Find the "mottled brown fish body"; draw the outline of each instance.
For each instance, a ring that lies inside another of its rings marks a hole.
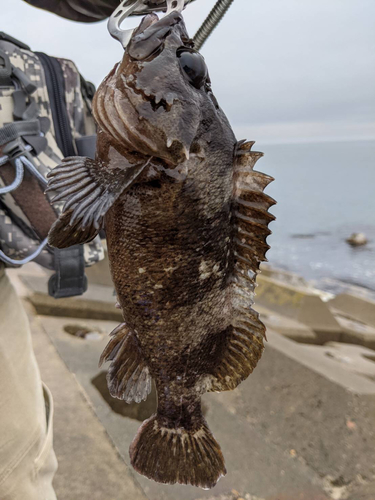
[[[106,226],[109,256],[114,283],[127,325],[132,331],[136,331],[144,355],[153,377],[158,387],[173,381],[173,389],[166,404],[180,403],[182,398],[189,404],[205,391],[207,384],[208,363],[214,366],[219,361],[221,347],[220,334],[231,322],[231,298],[228,284],[233,274],[233,250],[230,243],[232,231],[230,197],[233,174],[233,143],[228,152],[228,162],[220,172],[215,169],[216,162],[211,166],[196,157],[186,162],[186,179],[182,181],[173,179],[161,171],[156,179],[134,185],[124,193],[106,215]],[[211,187],[212,191],[204,189],[203,186]]]
[[[51,188],[66,190],[55,199],[68,198],[63,214],[50,233],[50,243],[60,248],[92,239],[105,221],[111,272],[125,321],[115,330],[102,356],[102,361],[110,361],[108,380],[111,394],[128,402],[145,400],[151,389],[151,380],[155,380],[158,396],[158,412],[142,425],[130,448],[131,464],[140,473],[159,482],[190,484],[206,488],[213,487],[226,471],[221,450],[209,429],[201,411],[201,395],[208,391],[232,390],[250,374],[262,354],[265,328],[252,308],[256,274],[267,250],[268,223],[274,219],[267,210],[275,201],[262,192],[271,178],[252,169],[261,154],[251,152],[252,143],[237,143],[230,125],[213,95],[206,67],[202,57],[192,49],[181,15],[175,12],[159,21],[156,16],[146,16],[132,40],[123,60],[104,81],[95,96],[94,111],[99,128],[96,160],[69,157],[51,175]]]

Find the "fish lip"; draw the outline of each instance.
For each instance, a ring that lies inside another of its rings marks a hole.
[[[139,26],[136,30],[133,36],[133,39],[140,35],[144,34],[147,29],[150,28],[156,24],[160,23],[160,30],[167,27],[171,29],[175,26],[179,24],[183,19],[182,14],[176,11],[172,11],[171,13],[161,18],[155,13],[147,14],[142,20]],[[158,32],[152,31],[151,36],[155,36]],[[147,40],[150,36],[145,36],[143,40]]]
[[[145,16],[142,20],[138,28],[136,28],[135,33],[133,37],[144,33],[147,29],[155,24],[160,21],[160,20],[159,16],[155,13],[150,13]]]
[[[141,61],[145,60],[155,52],[159,46],[162,46],[165,40],[176,28],[183,20],[182,16],[178,11],[174,11],[160,19],[156,14],[149,14],[144,17],[139,27],[135,31],[127,47],[127,51],[131,58],[135,60]]]

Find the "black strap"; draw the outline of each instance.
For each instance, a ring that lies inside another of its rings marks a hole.
[[[10,123],[1,128],[0,129],[0,146],[8,143],[22,136],[27,135],[40,135],[40,124],[38,120],[27,120],[22,121]]]
[[[8,56],[4,51],[0,50],[0,86],[8,86],[12,85],[11,75],[12,73],[12,68],[9,57]]]
[[[0,32],[0,40],[8,41],[9,42],[23,49],[27,50],[31,50],[29,46],[13,37],[1,31]]]
[[[60,16],[71,20],[90,23],[99,21],[109,17],[119,4],[119,0],[68,0],[50,1],[52,0],[24,0],[28,3],[32,5],[54,13]]]
[[[76,245],[66,249],[54,249],[54,265],[56,272],[49,280],[48,286],[49,294],[50,295],[55,298],[64,298],[73,296],[82,295],[87,289],[87,279],[84,270],[84,262],[83,245]]]

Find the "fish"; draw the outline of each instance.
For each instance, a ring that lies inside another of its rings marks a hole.
[[[129,403],[145,401],[155,383],[158,402],[156,413],[141,425],[129,449],[131,464],[137,472],[159,483],[187,484],[206,489],[212,488],[226,472],[223,454],[202,413],[201,398],[204,393],[234,390],[254,370],[264,350],[265,327],[253,309],[256,276],[261,262],[266,260],[268,225],[275,219],[268,209],[277,202],[263,191],[273,178],[253,168],[263,154],[252,150],[254,142],[238,141],[214,94],[206,62],[190,39],[181,13],[174,11],[160,19],[155,13],[145,16],[135,31],[122,59],[102,82],[94,97],[93,112],[98,128],[96,158],[69,157],[49,173],[49,190],[57,191],[54,202],[65,201],[63,212],[48,234],[51,247],[64,248],[92,240],[104,226],[106,234],[111,274],[124,320],[112,333],[100,361],[110,363],[107,374],[110,394]]]

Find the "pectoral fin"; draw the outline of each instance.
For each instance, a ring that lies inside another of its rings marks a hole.
[[[61,216],[53,225],[49,233],[49,244],[54,247],[65,248],[73,245],[86,243],[95,238],[102,226],[105,214],[125,189],[129,187],[147,165],[147,163],[134,164],[122,169],[118,168],[109,169],[93,160],[85,157],[70,157],[63,160],[61,164],[48,174],[49,182],[47,190],[62,190],[52,201],[52,203],[64,200],[65,204]]]

